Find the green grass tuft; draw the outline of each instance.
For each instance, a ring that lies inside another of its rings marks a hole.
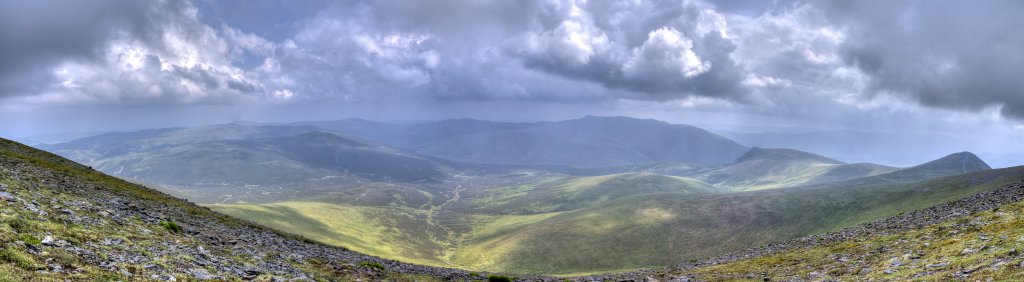
[[[385,266],[377,262],[364,261],[359,263],[359,266],[367,268],[376,269],[380,271],[386,271],[387,269]]]
[[[162,226],[167,230],[173,233],[181,233],[183,230],[179,225],[174,222],[168,221],[164,221],[159,224]]]
[[[38,238],[29,234],[28,234],[23,233],[18,235],[17,239],[26,243],[33,245],[40,245],[42,241]]]
[[[9,246],[1,251],[0,252],[0,260],[7,262],[12,263],[19,267],[23,269],[29,270],[33,270],[38,268],[38,264],[32,257],[25,253],[17,249],[13,246]]]

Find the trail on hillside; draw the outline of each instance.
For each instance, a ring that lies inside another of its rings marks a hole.
[[[441,229],[443,233],[444,238],[440,238],[434,232],[428,232],[431,240],[444,248],[439,257],[448,257],[453,249],[452,247],[455,243],[455,231],[448,226],[437,221],[436,216],[447,207],[454,203],[458,202],[461,198],[461,191],[465,188],[461,183],[456,183],[454,187],[451,191],[451,196],[444,202],[438,205],[431,205],[427,212],[426,221],[429,225]],[[462,178],[462,175],[455,175],[456,178]]]

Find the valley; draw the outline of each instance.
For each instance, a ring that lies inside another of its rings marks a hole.
[[[1024,31],[1024,1],[778,1],[672,0],[414,1],[0,0],[0,265],[0,282],[46,281],[473,282],[932,281],[1024,281]]]
[[[848,163],[803,151],[754,147],[739,155],[706,140],[728,140],[704,131],[649,120],[589,117],[578,120],[552,123],[497,123],[462,119],[411,125],[391,125],[361,120],[264,125],[234,124],[197,128],[110,134],[49,146],[53,151],[82,161],[113,174],[157,186],[171,194],[203,204],[217,212],[347,249],[417,264],[514,273],[572,275],[616,272],[648,267],[661,267],[815,234],[820,234],[969,196],[1019,179],[1024,172],[1018,168],[993,170],[970,152],[955,153],[918,166],[902,168],[866,163]],[[629,149],[624,153],[677,158],[669,163],[619,154],[612,159],[637,159],[636,163],[600,161],[608,156],[588,153],[609,150],[592,147],[573,153],[559,148],[565,158],[585,165],[567,166],[547,156],[535,143],[517,141],[512,153],[540,157],[504,163],[477,163],[463,154],[489,155],[493,150],[464,143],[493,144],[500,152],[510,145],[495,140],[528,140],[537,134],[575,134],[577,141]],[[695,141],[693,150],[719,152],[717,162],[665,152],[641,153],[663,147],[661,140],[612,138],[603,128],[648,128],[640,133]],[[442,143],[468,149],[453,153],[431,148]],[[731,148],[731,141],[716,141]]]

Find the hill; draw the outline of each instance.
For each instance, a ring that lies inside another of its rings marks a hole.
[[[770,149],[754,147],[733,162],[720,168],[697,173],[690,176],[717,186],[740,190],[750,190],[767,189],[833,182],[859,178],[881,174],[898,170],[895,168],[867,163],[847,164],[840,161],[806,152],[788,149]]]
[[[193,128],[172,128],[123,133],[108,133],[43,147],[48,150],[87,164],[107,173],[139,181],[167,186],[191,187],[196,186],[216,187],[254,185],[299,184],[313,179],[338,178],[335,182],[396,181],[421,181],[444,177],[444,167],[440,163],[384,146],[325,132],[323,128],[306,125],[267,125],[234,123]]]
[[[881,175],[878,177],[893,181],[911,181],[930,178],[947,175],[964,174],[976,171],[992,169],[992,168],[975,155],[969,152],[961,152],[952,154],[920,165]]]
[[[227,185],[232,186],[298,183],[327,176],[340,177],[357,177],[382,180],[389,179],[407,181],[436,179],[444,176],[443,168],[432,161],[383,147],[368,144],[327,133],[313,131],[290,136],[177,143],[171,142],[156,150],[135,151],[113,157],[93,161],[88,163],[100,170],[111,172],[115,175],[141,181],[166,185],[193,186],[206,186]]]
[[[362,251],[378,253],[391,258],[434,265],[452,265],[465,268],[521,273],[571,274],[618,271],[650,266],[664,266],[813,234],[828,232],[900,213],[962,198],[1022,178],[1024,168],[980,171],[914,182],[892,182],[874,178],[865,185],[838,188],[824,184],[794,188],[739,192],[714,187],[697,180],[646,173],[634,173],[581,177],[524,173],[521,180],[509,179],[510,184],[482,185],[474,181],[488,181],[492,178],[470,178],[446,193],[423,189],[424,202],[386,201],[375,204],[359,201],[331,201],[316,199],[265,204],[214,205],[215,210],[284,230],[291,230],[312,238]],[[349,218],[362,223],[338,222],[332,218]],[[330,226],[325,229],[303,228],[307,226]]]
[[[919,165],[900,169],[886,173],[878,174],[871,176],[847,180],[805,185],[794,187],[791,189],[816,188],[825,187],[839,189],[843,188],[915,182],[944,176],[959,175],[992,169],[985,162],[970,152],[961,152],[948,155],[938,159]]]
[[[114,178],[57,156],[0,138],[0,230],[0,281],[74,280],[101,281],[251,279],[262,280],[291,279],[404,280],[434,281],[471,278],[462,271],[404,264],[322,245],[240,221],[144,187]]]
[[[66,156],[81,162],[88,162],[136,153],[161,150],[171,146],[212,141],[235,140],[275,137],[298,134],[318,130],[311,127],[278,126],[266,125],[249,125],[233,124],[214,125],[194,128],[173,128],[146,130],[131,132],[112,132],[51,145],[43,145],[42,149]]]
[[[655,163],[675,163],[718,164],[728,162],[745,152],[746,148],[728,139],[695,127],[684,125],[676,125],[654,120],[644,120],[622,117],[597,117],[590,116],[580,119],[555,122],[512,126],[508,129],[470,133],[425,140],[404,145],[427,155],[475,163],[521,165],[558,165],[580,167],[602,167],[640,165]]]
[[[739,193],[674,195],[670,194],[642,195],[552,215],[521,227],[490,235],[478,240],[469,239],[463,243],[463,248],[475,251],[457,252],[454,261],[471,268],[492,269],[514,272],[573,273],[622,270],[650,266],[669,265],[808,235],[828,232],[912,210],[924,208],[992,189],[1024,177],[1024,166],[1010,169],[989,170],[913,183],[858,187],[837,190],[826,187],[811,189],[775,189]]]
[[[720,136],[691,126],[621,117],[588,117],[580,119],[557,122],[518,123],[494,122],[466,119],[454,119],[409,125],[381,123],[357,119],[285,124],[260,124],[238,123],[190,128],[171,128],[122,133],[110,133],[43,147],[53,152],[96,167],[105,172],[154,184],[176,186],[272,185],[328,177],[338,177],[350,172],[375,180],[415,181],[436,178],[440,167],[477,170],[505,171],[529,168],[560,171],[564,173],[589,174],[630,171],[636,165],[664,164],[700,166],[728,162],[741,154],[746,148]],[[348,140],[376,148],[372,150],[345,150],[346,154],[333,156],[336,162],[349,157],[345,164],[324,164],[325,157],[309,150],[330,149],[304,141],[303,145],[272,141],[313,132],[329,132]],[[357,152],[373,151],[375,156],[353,155]],[[370,167],[356,168],[363,163]]]
[[[646,173],[624,173],[598,176],[558,179],[522,185],[515,187],[485,187],[464,191],[465,196],[468,200],[455,204],[461,209],[480,214],[531,214],[568,211],[591,206],[609,204],[629,197],[652,194],[701,194],[726,192],[718,188],[696,180],[686,178]]]
[[[724,256],[681,265],[673,269],[650,275],[666,279],[709,280],[759,279],[764,280],[814,280],[833,281],[860,280],[983,281],[1016,281],[1024,279],[1024,256],[1019,251],[1024,245],[1024,240],[1018,238],[1024,231],[1024,179],[986,192],[921,210],[902,214],[830,233],[802,238],[784,243],[750,249]]]

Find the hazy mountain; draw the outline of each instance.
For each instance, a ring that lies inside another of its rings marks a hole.
[[[376,141],[388,140],[393,135],[397,134],[406,130],[408,126],[404,125],[378,122],[355,118],[349,118],[347,119],[328,121],[308,121],[285,124],[287,126],[311,126],[343,134],[347,136],[356,136],[366,139]]]
[[[123,155],[164,149],[170,146],[221,140],[237,140],[291,135],[318,130],[320,128],[305,126],[244,125],[240,124],[224,124],[190,128],[173,128],[144,130],[132,132],[112,132],[51,145],[41,145],[43,149],[68,157],[81,162],[90,162],[95,160]]]
[[[748,190],[765,189],[841,181],[886,173],[898,170],[897,168],[865,163],[849,164],[833,159],[802,151],[787,149],[770,149],[754,147],[732,163],[716,169],[695,174],[691,177],[704,181],[713,185],[740,190]]]
[[[415,133],[391,142],[397,146],[409,148],[426,155],[468,162],[490,164],[596,167],[637,165],[663,162],[676,163],[717,164],[731,161],[743,153],[746,148],[730,140],[698,128],[686,125],[675,125],[653,120],[644,120],[622,117],[595,117],[589,116],[581,119],[553,122],[524,124],[483,122],[470,120],[457,120],[416,125],[408,131]]]
[[[1024,157],[1020,152],[1006,151],[991,151],[991,145],[979,145],[974,148],[964,147],[964,144],[987,144],[987,142],[975,142],[971,139],[978,137],[961,131],[938,132],[922,131],[874,132],[842,130],[799,132],[739,133],[727,130],[716,130],[715,132],[744,145],[771,148],[787,148],[816,153],[849,162],[869,162],[901,167],[911,166],[935,158],[935,154],[960,151],[968,149],[978,154],[994,167],[1017,166]]]
[[[158,138],[147,138],[133,142],[118,142],[133,150],[119,151],[117,155],[107,154],[88,163],[98,169],[120,176],[147,182],[168,185],[230,185],[295,183],[324,177],[357,176],[370,179],[411,181],[437,178],[443,175],[440,165],[426,159],[383,147],[368,144],[323,132],[308,132],[288,136],[248,138],[246,137],[267,136],[303,131],[296,127],[254,127],[233,125],[224,127],[205,127],[200,130],[182,130],[162,132]],[[177,142],[181,137],[202,133],[216,135],[196,142]],[[215,130],[227,128],[231,131],[223,132]],[[71,145],[61,145],[62,149]]]
[[[517,123],[495,122],[466,119],[454,119],[408,125],[382,123],[358,119],[316,122],[302,122],[280,125],[234,123],[193,128],[171,128],[122,133],[110,133],[43,147],[54,152],[123,176],[131,175],[151,180],[174,178],[174,183],[207,182],[215,180],[268,179],[300,179],[322,175],[324,171],[311,171],[307,168],[325,169],[322,165],[302,162],[318,158],[297,158],[286,154],[300,152],[312,157],[315,146],[296,151],[288,151],[281,148],[263,148],[243,141],[288,136],[317,131],[331,131],[357,142],[387,145],[423,155],[465,163],[535,167],[575,167],[579,168],[622,167],[660,163],[702,165],[726,163],[741,155],[747,148],[725,138],[692,126],[622,117],[586,117],[580,119],[557,122]],[[203,160],[221,164],[223,170],[234,168],[249,168],[248,172],[226,173],[218,170],[186,172],[182,159]],[[387,164],[404,171],[402,167],[418,165],[393,161]],[[387,177],[394,179],[419,179],[415,176],[402,178],[391,172]],[[154,176],[155,168],[168,172],[161,176]],[[349,170],[358,162],[354,159],[347,164]],[[215,177],[233,174],[239,177]],[[173,178],[171,172],[183,173]],[[158,159],[166,164],[154,164]],[[384,164],[372,164],[380,168]]]

